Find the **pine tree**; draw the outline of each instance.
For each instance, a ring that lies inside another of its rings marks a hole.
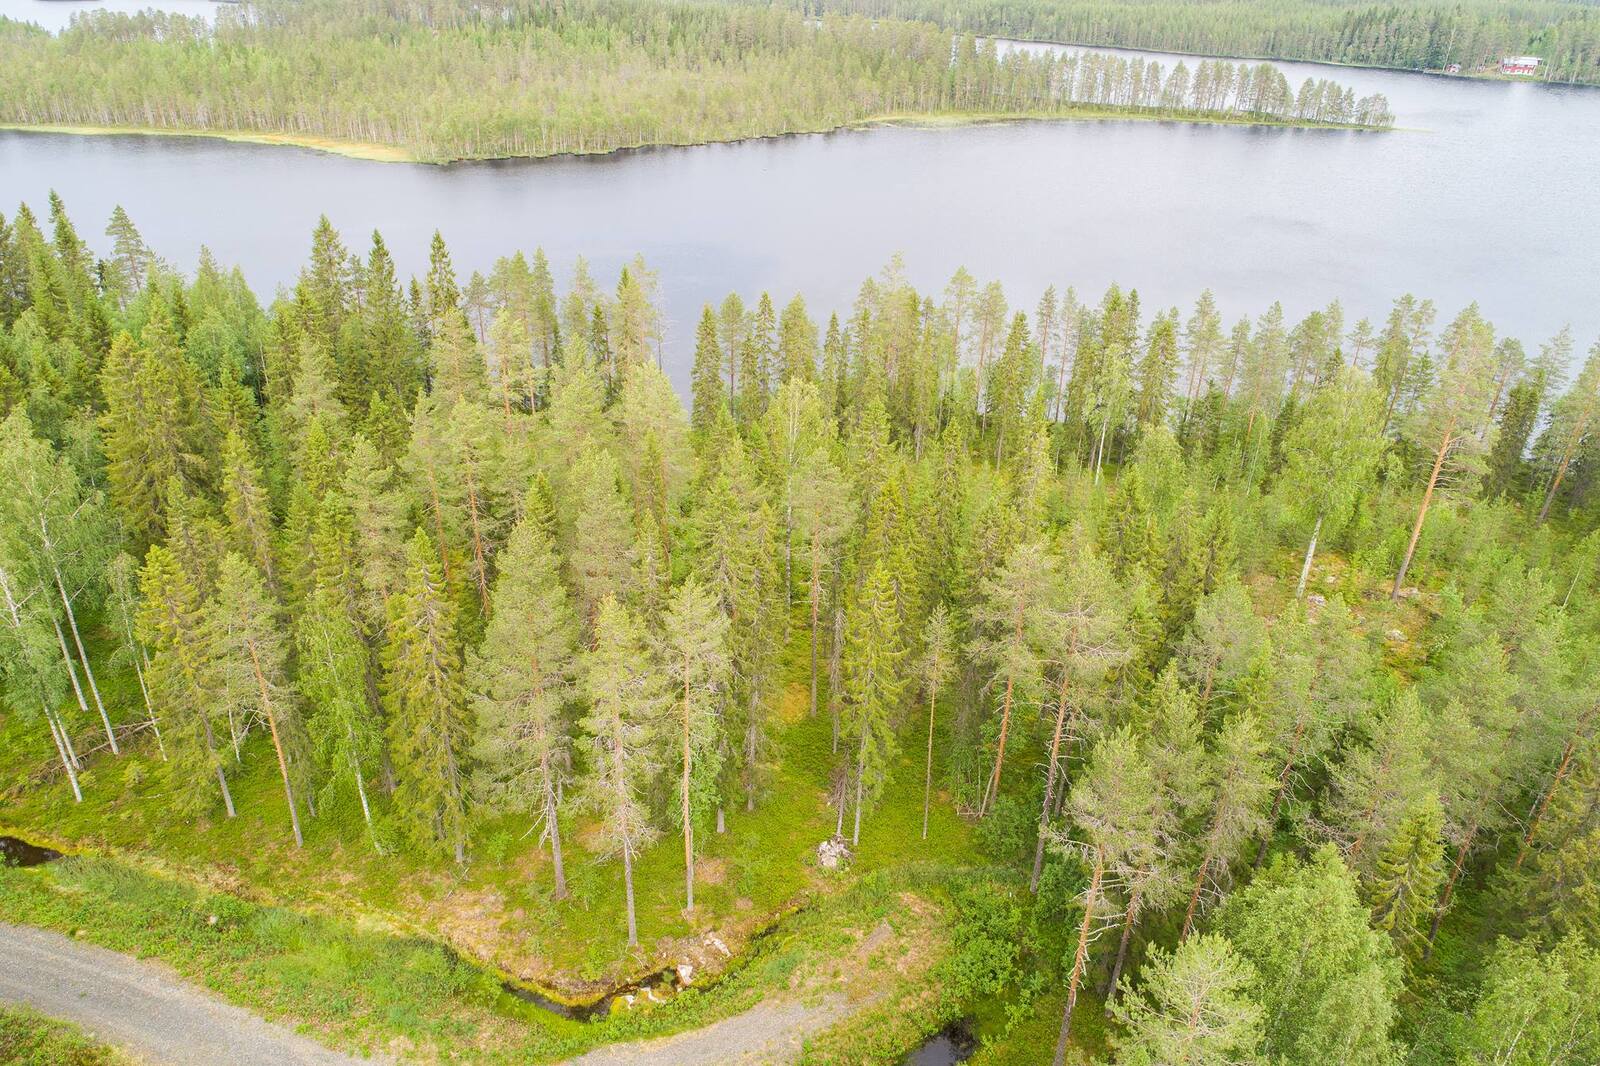
[[[1596,342],[1572,387],[1555,406],[1552,412],[1551,430],[1560,442],[1559,456],[1538,516],[1540,522],[1547,518],[1578,446],[1590,435],[1600,417],[1600,342]]]
[[[1206,792],[1209,802],[1204,818],[1205,827],[1199,839],[1194,879],[1179,940],[1185,939],[1192,928],[1200,903],[1208,889],[1217,897],[1230,880],[1231,871],[1247,844],[1266,828],[1266,809],[1274,784],[1267,758],[1267,750],[1252,716],[1242,712],[1227,717],[1211,741]]]
[[[728,621],[711,592],[692,576],[674,591],[663,622],[660,657],[668,680],[678,751],[679,800],[677,814],[683,834],[686,872],[686,912],[694,911],[694,824],[714,803],[725,740],[721,735],[718,691],[726,684],[729,665],[727,653]]]
[[[1119,601],[1121,596],[1104,561],[1084,546],[1061,569],[1061,578],[1046,604],[1039,647],[1054,678],[1054,725],[1047,759],[1044,795],[1029,891],[1037,891],[1051,818],[1055,815],[1058,787],[1064,779],[1063,765],[1071,747],[1087,732],[1085,726],[1095,704],[1104,697],[1100,687],[1107,675],[1125,661],[1131,651],[1127,622]]]
[[[579,723],[589,739],[591,770],[585,785],[585,804],[600,818],[602,855],[620,857],[623,864],[629,949],[638,944],[633,874],[635,858],[657,837],[643,793],[655,769],[650,742],[665,699],[638,620],[610,594],[597,607],[594,648],[584,658],[584,686],[589,702],[589,713]]]
[[[1392,589],[1392,598],[1398,599],[1436,492],[1470,494],[1481,469],[1481,456],[1492,444],[1492,428],[1487,419],[1487,402],[1492,385],[1491,362],[1494,331],[1472,305],[1453,322],[1445,334],[1445,359],[1436,385],[1406,431],[1408,437],[1432,462],[1414,526]]]
[[[1096,933],[1105,928],[1105,894],[1109,872],[1135,858],[1153,844],[1160,809],[1154,779],[1131,730],[1122,729],[1108,735],[1095,746],[1085,770],[1071,792],[1067,806],[1075,837],[1064,845],[1081,854],[1091,874],[1080,905],[1082,910],[1068,982],[1066,1003],[1054,1056],[1054,1066],[1064,1066],[1078,993],[1087,968],[1089,950]]]
[[[570,763],[567,711],[575,696],[578,671],[578,623],[560,575],[560,564],[540,501],[531,497],[501,556],[501,568],[495,584],[492,611],[482,643],[469,667],[480,727],[476,748],[475,794],[479,801],[494,811],[530,815],[551,844],[556,899],[566,898],[567,890],[559,820],[561,794]]]
[[[1049,608],[1057,587],[1058,577],[1055,562],[1039,542],[1031,542],[1016,547],[999,572],[983,582],[972,614],[974,626],[981,635],[974,647],[973,659],[988,668],[990,689],[999,691],[1000,713],[994,767],[988,777],[979,810],[981,818],[998,797],[1007,742],[1014,706],[1035,702],[1042,688],[1044,668],[1041,645],[1048,637],[1051,616]]]
[[[1235,952],[1226,937],[1205,935],[1183,941],[1173,952],[1152,948],[1143,969],[1140,988],[1130,989],[1116,1006],[1116,1014],[1127,1035],[1117,1044],[1117,1066],[1229,1066],[1255,1062],[1262,1037],[1263,1009],[1251,994],[1256,978],[1253,968]]]
[[[443,845],[453,850],[457,863],[465,861],[467,825],[467,763],[473,725],[465,690],[454,603],[446,590],[435,544],[420,528],[406,546],[403,584],[388,602],[388,641],[384,658],[384,694],[388,723],[388,744],[396,776],[395,811],[413,840],[423,847]]]

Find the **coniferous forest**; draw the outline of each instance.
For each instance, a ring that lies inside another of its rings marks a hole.
[[[989,1017],[987,1061],[1143,1063],[1590,1063],[1600,1058],[1600,972],[1594,887],[1600,880],[1600,436],[1600,349],[1569,335],[1505,337],[1479,312],[1402,294],[1382,320],[1350,322],[1336,302],[1295,321],[1276,303],[1229,322],[1208,291],[1187,308],[1142,307],[1137,288],[1012,294],[959,271],[942,291],[916,292],[894,261],[837,314],[808,307],[802,294],[732,294],[700,316],[686,405],[659,366],[658,276],[637,259],[613,281],[518,252],[464,277],[436,235],[423,277],[402,279],[380,235],[355,248],[323,220],[297,282],[268,304],[208,253],[190,274],[163,263],[119,208],[94,252],[55,197],[0,222],[0,660],[6,821],[193,874],[219,890],[339,912],[361,911],[545,978],[565,964],[595,980],[661,964],[707,923],[803,895],[802,928],[865,883],[893,901],[920,891],[954,916],[929,938],[950,954],[882,1009],[933,1027],[965,1011]],[[0,877],[8,914],[74,924],[156,888],[90,862],[55,896],[44,882]],[[232,927],[304,942],[312,927],[211,899],[149,910],[192,960]],[[832,1061],[896,1061],[906,1048],[883,1036],[813,1050]],[[310,997],[327,961],[254,975]],[[430,996],[464,995],[441,961]],[[729,980],[758,989],[761,966]]]
[[[1600,10],[1585,0],[1539,0],[1511,3],[1488,0],[1442,3],[1425,0],[1382,4],[1361,0],[1178,0],[1117,0],[1085,3],[1048,0],[793,0],[794,6],[811,13],[834,12],[931,21],[964,32],[1079,44],[1166,50],[1204,55],[1250,56],[1439,71],[1456,64],[1465,74],[1491,68],[1504,57],[1533,53],[1544,60],[1539,78],[1553,82],[1600,85]]]
[[[1293,85],[1271,64],[1211,61],[1172,64],[1096,54],[1039,55],[952,35],[932,24],[843,16],[811,21],[790,10],[661,0],[589,0],[559,5],[503,0],[488,5],[455,0],[420,8],[387,0],[221,4],[214,25],[177,15],[88,12],[59,36],[0,19],[0,124],[260,135],[388,148],[420,161],[593,152],[650,144],[687,144],[837,128],[865,121],[953,115],[969,117],[1115,115],[1255,123],[1389,127],[1395,119],[1381,93],[1362,97],[1326,78]]]

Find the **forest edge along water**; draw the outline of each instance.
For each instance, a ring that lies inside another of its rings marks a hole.
[[[80,218],[105,218],[121,203],[157,253],[188,269],[204,244],[223,265],[239,264],[258,289],[291,283],[319,214],[357,245],[374,229],[383,233],[403,276],[423,271],[430,232],[439,228],[465,275],[515,247],[543,247],[561,277],[582,254],[596,276],[613,276],[638,254],[659,277],[664,318],[659,358],[684,394],[699,308],[729,293],[805,294],[813,315],[847,314],[859,282],[899,255],[905,277],[921,288],[938,289],[961,267],[1024,294],[1053,285],[1097,293],[1113,282],[1137,288],[1148,306],[1188,305],[1209,287],[1227,319],[1281,301],[1292,318],[1340,298],[1348,320],[1380,318],[1407,291],[1452,309],[1478,300],[1485,314],[1531,349],[1568,323],[1579,337],[1600,333],[1600,309],[1588,295],[1588,280],[1600,274],[1600,213],[1574,210],[1600,166],[1600,92],[1579,88],[1466,80],[1362,69],[1341,72],[1357,91],[1386,94],[1403,125],[1427,132],[1393,134],[1137,121],[905,124],[699,147],[638,150],[604,157],[474,163],[440,167],[383,166],[292,149],[194,139],[0,132],[0,189],[39,206],[53,187]],[[1291,83],[1329,73],[1315,64],[1280,63]]]

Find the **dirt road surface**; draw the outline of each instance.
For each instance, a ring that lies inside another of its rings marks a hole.
[[[47,1015],[76,1023],[99,1041],[124,1048],[152,1066],[341,1066],[373,1061],[352,1058],[327,1049],[308,1038],[268,1022],[189,983],[164,965],[134,959],[48,931],[0,923],[0,1001],[26,1004]]]

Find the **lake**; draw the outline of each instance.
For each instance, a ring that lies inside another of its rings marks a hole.
[[[1140,121],[1050,121],[928,127],[887,127],[702,147],[649,149],[599,157],[426,166],[365,162],[310,151],[182,138],[0,132],[0,210],[26,199],[42,212],[49,189],[59,190],[83,233],[104,252],[103,222],[120,202],[160,254],[187,269],[205,242],[224,263],[238,263],[265,297],[301,268],[318,214],[326,213],[352,247],[364,252],[371,229],[380,229],[404,271],[422,272],[431,231],[441,229],[462,277],[511,251],[543,245],[562,277],[580,252],[607,284],[636,252],[660,272],[667,329],[663,361],[680,386],[686,382],[699,306],[737,289],[749,300],[766,289],[780,305],[801,291],[819,320],[847,308],[862,281],[899,253],[914,284],[939,293],[958,266],[1003,283],[1012,300],[1029,311],[1046,285],[1073,286],[1093,300],[1113,281],[1138,288],[1147,309],[1191,302],[1210,286],[1226,316],[1257,315],[1277,299],[1294,318],[1339,297],[1351,324],[1362,315],[1380,321],[1394,297],[1409,291],[1436,300],[1444,320],[1470,301],[1531,350],[1567,322],[1584,349],[1600,335],[1600,209],[1600,91],[1281,62],[1292,85],[1312,75],[1388,96],[1401,128],[1389,133],[1220,126]],[[65,6],[58,0],[0,0],[0,11]]]

